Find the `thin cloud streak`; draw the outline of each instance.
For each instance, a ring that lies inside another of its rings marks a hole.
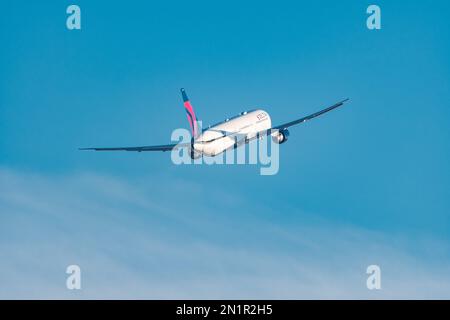
[[[243,196],[231,193],[209,192],[209,187],[183,181],[162,182],[155,176],[131,181],[90,173],[56,176],[28,174],[4,168],[0,172],[0,298],[60,298],[64,299],[151,298],[160,299],[265,298],[272,299],[323,298],[327,299],[368,298],[450,298],[450,260],[447,243],[434,239],[420,239],[411,245],[406,237],[367,230],[352,226],[337,225],[315,219],[299,209],[294,221],[277,223],[267,217],[277,215],[271,209],[259,207]],[[71,264],[78,264],[82,270],[82,291],[70,291],[65,288],[65,268]],[[369,291],[366,287],[366,267],[370,264],[379,264],[382,270],[382,291]],[[427,253],[427,246],[433,243],[433,252]],[[239,202],[239,210],[234,209]]]

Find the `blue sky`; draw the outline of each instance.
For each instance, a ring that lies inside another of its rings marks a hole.
[[[450,169],[448,164],[450,135],[450,52],[448,18],[450,6],[446,1],[377,1],[382,10],[382,30],[370,31],[366,27],[368,1],[265,2],[206,2],[154,3],[139,0],[120,5],[104,1],[76,1],[82,12],[82,31],[68,31],[65,26],[67,2],[27,3],[19,0],[4,5],[0,29],[0,192],[0,297],[125,298],[251,298],[357,298],[450,297],[450,235]],[[185,87],[202,122],[210,124],[249,108],[263,107],[277,124],[300,117],[347,97],[352,100],[343,108],[292,129],[289,142],[281,146],[280,172],[275,176],[260,176],[256,166],[174,166],[169,154],[89,153],[77,151],[80,146],[142,145],[168,143],[173,128],[188,127],[178,88]],[[75,262],[83,269],[83,288],[79,293],[65,290],[65,267]],[[371,263],[382,266],[383,290],[376,292],[365,289],[365,268]]]

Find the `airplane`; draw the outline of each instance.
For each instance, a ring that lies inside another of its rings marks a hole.
[[[271,118],[267,112],[261,109],[245,111],[237,115],[205,129],[200,128],[194,109],[185,91],[182,87],[181,92],[185,109],[190,127],[192,136],[190,143],[185,143],[162,145],[127,147],[101,147],[79,148],[79,150],[110,151],[133,151],[137,152],[150,151],[170,151],[182,148],[188,148],[190,157],[194,159],[204,156],[216,156],[232,148],[236,148],[255,139],[260,139],[266,136],[270,136],[276,144],[283,144],[288,140],[289,134],[288,128],[319,116],[343,105],[349,98],[338,102],[329,107],[304,117],[276,126],[272,126]]]

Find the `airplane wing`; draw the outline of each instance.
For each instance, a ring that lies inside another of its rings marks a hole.
[[[274,129],[279,130],[286,129],[291,126],[302,123],[309,120],[328,112],[341,106],[347,101],[349,100],[348,98],[346,99],[341,101],[329,107],[314,113],[302,118],[276,126],[271,129]]]
[[[255,136],[250,139],[246,139],[246,143],[247,142],[261,136],[269,135],[280,130],[286,129],[294,125],[299,124],[314,118],[332,110],[341,106],[350,99],[345,99],[329,107],[314,113],[302,118],[289,122],[258,132]],[[137,152],[150,151],[169,151],[187,147],[189,147],[191,143],[185,143],[181,144],[175,144],[163,145],[149,146],[127,147],[95,148],[79,148],[79,150],[109,151],[133,151]],[[200,143],[207,143],[224,138],[230,136],[236,136],[240,135],[240,132],[230,132],[216,138],[206,141]]]
[[[339,107],[349,100],[348,98],[338,102],[331,106],[302,118],[297,119],[268,129],[257,132],[256,136],[247,140],[247,142],[261,136],[271,135],[271,134],[295,125],[302,123],[319,116],[323,114]],[[231,132],[223,134],[223,135],[204,142],[202,143],[207,143],[227,137],[240,135],[240,132]]]
[[[190,143],[184,143],[182,144],[176,144],[162,145],[148,146],[126,147],[110,147],[106,148],[102,147],[100,148],[96,147],[90,148],[79,148],[79,150],[83,150],[104,151],[133,151],[137,152],[150,151],[164,151],[162,152],[174,150],[190,146]]]

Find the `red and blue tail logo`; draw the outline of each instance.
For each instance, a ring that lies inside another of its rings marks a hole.
[[[182,87],[181,91],[183,99],[184,105],[184,107],[186,111],[192,134],[194,138],[198,136],[200,134],[199,130],[196,116],[193,108],[184,89]]]

